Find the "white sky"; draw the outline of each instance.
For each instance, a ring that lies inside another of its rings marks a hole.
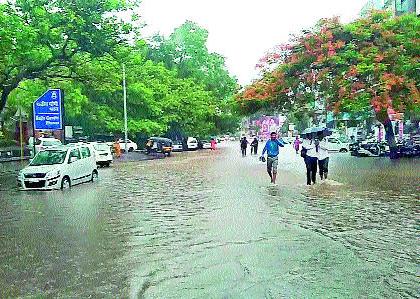
[[[209,31],[208,49],[212,52],[216,52],[226,57],[226,63],[230,72],[238,78],[240,84],[248,83],[257,76],[255,66],[266,51],[276,45],[287,41],[290,33],[296,33],[301,29],[311,27],[321,18],[336,16],[340,16],[342,21],[348,22],[357,17],[362,7],[368,0],[233,0],[141,0],[140,13],[147,25],[143,32],[145,38],[157,32],[167,36],[187,20],[194,21]]]

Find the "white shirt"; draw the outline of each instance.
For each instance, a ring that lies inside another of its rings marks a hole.
[[[320,141],[319,145],[318,158],[319,160],[323,160],[329,157],[329,151],[328,151],[326,139],[322,139],[324,140]]]
[[[302,143],[302,147],[306,149],[307,151],[307,156],[312,157],[313,157],[317,158],[318,156],[316,150],[314,141],[311,142],[311,140],[305,139],[304,139]]]

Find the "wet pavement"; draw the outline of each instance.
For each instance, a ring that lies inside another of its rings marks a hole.
[[[15,164],[2,167],[0,185],[0,297],[61,297],[84,298],[90,297],[125,298],[417,298],[419,293],[418,227],[420,166],[417,159],[393,161],[383,158],[356,158],[346,154],[334,154],[330,162],[331,182],[306,187],[303,161],[289,147],[281,152],[278,186],[270,185],[263,164],[254,157],[240,157],[239,149],[231,144],[216,152],[205,151],[177,154],[167,159],[116,164],[108,169],[100,169],[100,182],[77,186],[68,191],[40,192],[18,192],[15,188]]]

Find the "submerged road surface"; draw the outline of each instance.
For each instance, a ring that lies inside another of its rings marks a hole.
[[[0,297],[145,298],[416,298],[419,294],[418,218],[420,169],[418,160],[391,161],[385,158],[355,158],[347,154],[335,154],[330,161],[330,176],[335,182],[306,187],[303,160],[294,154],[290,146],[281,151],[278,186],[271,186],[264,165],[254,157],[241,157],[236,142],[214,152],[206,151],[184,153],[162,160],[116,164],[108,169],[100,169],[100,182],[75,187],[64,192],[18,192],[15,187],[15,173],[13,169],[2,172],[0,182]]]

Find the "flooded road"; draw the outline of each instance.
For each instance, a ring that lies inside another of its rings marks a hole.
[[[0,187],[0,297],[36,297],[179,298],[417,298],[419,294],[418,218],[419,206],[419,160],[392,161],[380,158],[355,158],[345,154],[334,155],[330,162],[331,183],[306,187],[303,161],[289,147],[280,153],[278,186],[270,185],[265,166],[254,157],[241,158],[236,144],[221,149],[216,153],[208,151],[177,154],[168,159],[115,165],[108,169],[100,169],[100,182],[75,187],[64,192],[18,192],[15,188],[14,169],[3,170]]]

